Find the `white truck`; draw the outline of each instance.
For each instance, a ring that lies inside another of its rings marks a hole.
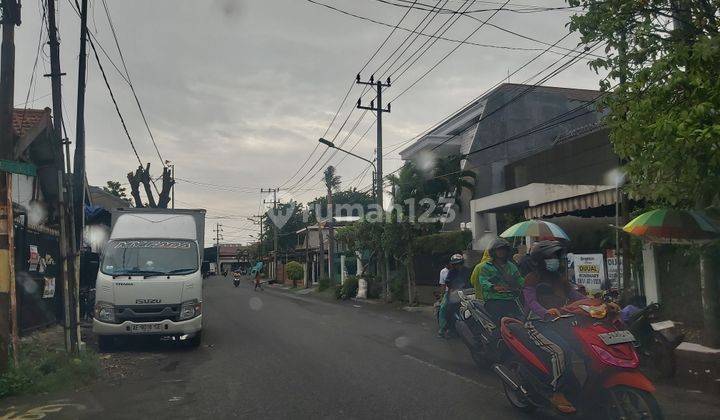
[[[113,347],[115,337],[123,335],[154,335],[173,336],[184,339],[192,346],[200,346],[202,334],[203,284],[201,269],[203,257],[205,210],[130,208],[114,210],[112,217],[112,228],[109,240],[102,254],[96,285],[96,301],[94,309],[93,332],[98,335],[98,340],[101,351]]]

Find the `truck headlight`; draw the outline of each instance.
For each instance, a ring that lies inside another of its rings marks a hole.
[[[193,318],[201,314],[201,303],[196,300],[198,299],[193,299],[193,300],[182,303],[179,316],[179,320],[185,320]]]
[[[95,319],[103,322],[112,323],[116,323],[115,310],[114,305],[106,302],[97,302],[94,309],[94,315]]]

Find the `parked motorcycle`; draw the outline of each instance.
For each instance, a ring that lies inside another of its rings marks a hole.
[[[480,368],[485,368],[500,360],[500,354],[501,350],[500,341],[500,332],[498,326],[493,322],[491,317],[485,309],[483,302],[475,298],[475,289],[467,289],[457,292],[460,302],[460,307],[455,316],[455,328],[462,340],[469,350],[473,360]]]
[[[583,299],[560,308],[566,322],[570,322],[573,333],[584,353],[580,357],[583,361],[584,372],[579,372],[576,376],[582,384],[578,389],[567,389],[566,395],[583,416],[596,415],[602,418],[613,419],[627,418],[662,419],[662,412],[653,394],[655,387],[639,370],[639,358],[633,347],[634,335],[629,331],[617,328],[622,325],[616,315],[608,316],[608,306],[599,299]],[[503,318],[501,322],[501,334],[503,342],[509,351],[503,361],[493,366],[494,371],[503,381],[506,396],[511,405],[524,412],[531,412],[542,406],[550,406],[549,398],[553,392],[543,379],[550,375],[549,370],[530,349],[535,345],[529,338],[527,330],[522,322],[511,318]]]
[[[660,306],[656,302],[647,306],[633,315],[627,324],[628,329],[637,339],[637,350],[644,365],[653,366],[656,370],[660,377],[671,377],[675,375],[676,365],[674,350],[684,340],[684,335],[673,321],[669,320],[660,321]]]

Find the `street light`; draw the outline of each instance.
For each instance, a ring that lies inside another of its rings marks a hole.
[[[370,163],[375,171],[376,172],[378,171],[377,170],[374,162],[368,159],[336,146],[333,142],[324,138],[319,138],[319,142],[329,147],[345,153],[352,156],[364,161]]]

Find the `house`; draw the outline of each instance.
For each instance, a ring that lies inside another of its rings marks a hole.
[[[15,138],[13,168],[9,168],[12,173],[12,199],[13,203],[16,287],[18,303],[18,323],[21,334],[55,323],[63,317],[62,302],[61,258],[60,254],[58,196],[60,181],[59,177],[63,170],[62,156],[60,146],[53,134],[51,109],[13,109],[12,122]]]
[[[445,156],[460,155],[466,157],[461,163],[463,169],[472,170],[476,175],[474,191],[461,191],[461,208],[453,208],[456,218],[445,223],[443,230],[471,229],[473,238],[471,246],[476,257],[496,236],[515,223],[526,219],[541,218],[555,222],[563,228],[571,238],[570,251],[580,255],[588,254],[606,256],[615,243],[615,230],[608,225],[616,225],[616,184],[620,163],[609,140],[609,130],[601,122],[602,113],[594,105],[600,95],[600,91],[554,87],[503,84],[485,94],[443,121],[400,153],[403,158],[420,164]],[[615,269],[608,277],[619,286],[619,274]],[[640,287],[639,273],[642,269],[635,269],[635,287]]]
[[[333,269],[336,283],[342,284],[347,276],[356,274],[358,271],[358,267],[362,267],[362,262],[360,258],[348,258],[344,253],[348,250],[339,241],[335,241],[335,249],[331,251],[329,241],[329,228],[326,222],[322,222],[307,226],[307,227],[296,232],[298,236],[298,243],[295,249],[295,253],[298,259],[307,260],[310,268],[306,268],[306,281],[308,281],[308,273],[311,284],[317,283],[320,277],[319,257],[320,253],[320,238],[322,235],[323,245],[323,260],[326,265],[325,271],[326,275]],[[359,220],[359,216],[338,216],[334,218],[334,224],[335,228],[342,227]],[[330,251],[334,253],[334,266],[331,266],[329,256]]]
[[[445,223],[444,230],[458,230],[463,223],[472,223],[473,214],[469,204],[472,199],[490,196],[506,190],[505,169],[509,163],[550,147],[554,144],[557,137],[577,128],[597,124],[602,114],[595,110],[594,104],[601,92],[594,90],[504,83],[486,93],[439,123],[432,129],[422,135],[413,143],[400,152],[401,159],[414,162],[421,168],[436,159],[454,155],[468,155],[461,163],[462,169],[471,170],[476,174],[475,190],[471,192],[461,191],[461,206],[453,208],[457,217]]]

